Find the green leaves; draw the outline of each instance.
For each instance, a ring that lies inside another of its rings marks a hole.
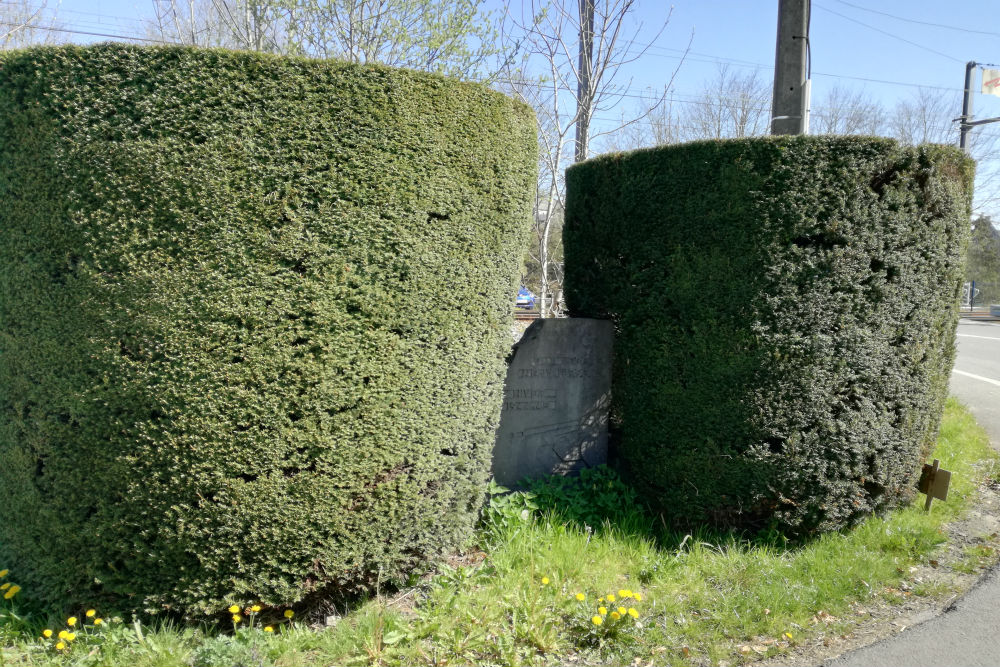
[[[104,46],[37,49],[0,55],[0,318],[0,493],[0,560],[25,564],[25,583],[43,599],[61,604],[105,594],[153,613],[167,609],[209,614],[233,597],[281,605],[320,591],[358,592],[400,576],[470,534],[488,471],[517,269],[530,216],[536,148],[533,119],[524,107],[481,87],[422,73],[217,50]]]
[[[622,467],[642,498],[676,526],[704,523],[755,528],[774,524],[791,536],[837,529],[908,500],[920,459],[934,442],[954,352],[954,330],[970,204],[972,163],[954,149],[935,146],[904,148],[887,139],[848,137],[800,137],[698,142],[594,159],[569,168],[565,240],[567,301],[573,315],[612,318],[617,328],[612,425],[619,432]]]

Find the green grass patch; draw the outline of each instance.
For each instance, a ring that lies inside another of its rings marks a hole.
[[[949,500],[924,513],[921,501],[885,517],[873,517],[855,528],[795,546],[771,535],[676,534],[642,508],[641,498],[604,468],[576,480],[555,479],[537,484],[528,492],[492,495],[468,562],[440,567],[403,593],[357,602],[330,627],[316,629],[294,619],[245,612],[234,633],[229,617],[215,627],[147,626],[111,618],[96,628],[80,609],[75,640],[61,651],[54,648],[57,637],[41,639],[42,629],[67,630],[64,620],[30,609],[30,590],[19,592],[0,611],[2,665],[185,665],[212,667],[255,664],[288,667],[322,665],[485,665],[627,663],[638,657],[661,664],[685,664],[695,660],[735,664],[786,650],[817,632],[841,633],[853,623],[852,605],[886,597],[886,589],[900,589],[912,565],[926,561],[946,538],[941,526],[967,509],[984,477],[995,475],[997,456],[968,412],[953,400],[948,402],[935,455],[953,475]],[[914,594],[936,594],[935,587],[915,587]],[[16,567],[3,581],[16,580]]]

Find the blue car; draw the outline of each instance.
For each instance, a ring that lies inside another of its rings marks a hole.
[[[517,308],[530,309],[534,309],[536,296],[522,285],[517,294],[515,305]]]

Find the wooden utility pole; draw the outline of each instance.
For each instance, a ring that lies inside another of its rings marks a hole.
[[[579,11],[580,21],[578,74],[577,111],[575,141],[575,153],[574,162],[586,160],[589,141],[589,130],[593,93],[591,89],[591,82],[593,54],[595,0],[579,0]]]
[[[771,133],[775,135],[808,134],[809,83],[808,65],[810,0],[779,0],[775,69],[772,110]]]

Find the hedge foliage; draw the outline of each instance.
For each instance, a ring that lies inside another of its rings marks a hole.
[[[536,145],[531,111],[486,88],[413,71],[213,50],[102,45],[16,51],[0,55],[0,459],[0,563],[17,570],[26,595],[61,605],[92,604],[102,595],[137,608],[208,613],[235,602],[293,603],[311,594],[365,590],[394,579],[467,536],[484,492],[499,409],[516,276],[531,220]]]
[[[641,494],[677,526],[705,522],[721,526],[768,527],[799,536],[846,526],[911,499],[919,466],[935,441],[954,354],[954,337],[969,223],[973,163],[957,150],[939,146],[903,147],[888,139],[851,137],[775,137],[685,144],[601,157],[569,168],[565,231],[567,301],[573,315],[614,319],[616,328],[613,416],[622,464]]]

